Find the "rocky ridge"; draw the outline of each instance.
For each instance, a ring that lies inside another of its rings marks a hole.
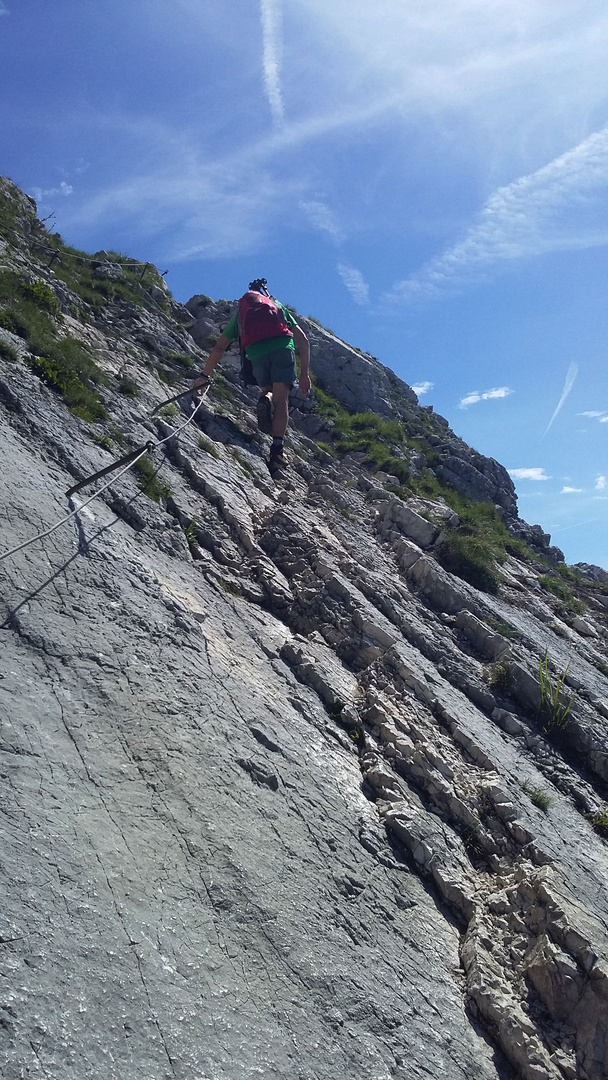
[[[335,424],[294,392],[290,484],[272,486],[263,462],[268,440],[254,427],[253,395],[242,388],[230,357],[192,424],[153,455],[154,470],[129,471],[86,507],[88,489],[73,498],[76,516],[52,535],[0,562],[2,613],[0,674],[4,909],[0,931],[2,1076],[145,1079],[263,1077],[384,1079],[422,1076],[599,1080],[608,1074],[608,590],[596,567],[564,579],[549,568],[561,559],[540,528],[520,522],[508,473],[468,448],[389,371],[308,321],[315,369],[325,388],[352,410],[372,410],[419,435],[417,446],[398,446],[414,479],[428,468],[463,494],[495,503],[511,535],[527,538],[531,552],[516,543],[501,566],[498,593],[483,591],[445,569],[438,555],[460,520],[448,502],[409,490],[357,451],[341,452]],[[4,181],[1,206],[0,397],[4,550],[51,526],[68,512],[64,490],[138,444],[168,435],[190,412],[149,416],[170,392],[166,380],[185,387],[231,307],[199,296],[184,307],[173,302],[155,271],[101,251],[78,277],[62,244],[45,233],[28,198]],[[34,307],[51,320],[60,341],[75,340],[93,367],[78,369],[89,398],[62,371],[59,351],[51,369],[34,351]],[[365,402],[356,396],[358,370],[367,376]],[[577,595],[564,601],[563,582]],[[547,678],[556,693],[547,706]]]

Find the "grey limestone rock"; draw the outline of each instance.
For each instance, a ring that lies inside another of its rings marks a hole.
[[[498,596],[483,593],[439,567],[433,553],[438,533],[458,525],[440,502],[399,499],[369,478],[360,454],[334,460],[295,426],[288,437],[295,466],[283,486],[270,484],[254,415],[255,393],[240,388],[231,359],[192,422],[187,404],[173,416],[149,416],[168,394],[155,373],[163,354],[204,360],[186,325],[170,307],[110,304],[94,322],[73,319],[67,290],[65,324],[92,349],[108,383],[101,390],[108,418],[87,424],[20,359],[0,359],[0,480],[4,553],[71,516],[54,531],[0,561],[0,767],[1,771],[0,1072],[5,1080],[191,1080],[444,1078],[448,1080],[603,1080],[608,1074],[608,864],[604,816],[608,807],[608,648],[601,602],[583,620],[598,636],[558,622],[532,562],[511,558]],[[314,330],[318,356],[347,391],[351,351],[371,379],[375,405],[384,417],[419,409],[394,376],[325,332]],[[159,502],[137,473],[114,474],[96,498],[87,487],[67,502],[65,490],[145,440],[168,437],[152,454]],[[572,722],[558,738],[538,722],[539,666],[547,652],[554,679],[567,670]],[[32,202],[3,181],[21,229],[20,260],[37,228]],[[199,296],[186,309],[221,329],[231,305]],[[500,471],[475,458],[472,468],[508,500]],[[127,398],[116,387],[122,370],[136,377],[139,397]],[[454,442],[440,419],[425,413],[439,443]]]

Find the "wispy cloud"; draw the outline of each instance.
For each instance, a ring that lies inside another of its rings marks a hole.
[[[561,396],[542,437],[547,434],[557,416],[561,410],[573,387],[578,373],[578,365],[572,362],[569,366]]]
[[[281,60],[281,17],[280,0],[261,0],[261,16],[263,39],[263,74],[264,86],[274,121],[278,127],[282,127],[284,122],[284,107],[280,80]]]
[[[551,479],[551,477],[546,474],[544,468],[533,467],[531,468],[520,468],[508,470],[510,475],[516,479],[521,480],[544,481]]]
[[[389,298],[394,301],[408,301],[435,297],[478,279],[495,263],[559,251],[588,248],[608,244],[608,225],[602,210],[608,178],[608,125],[540,169],[496,190],[482,210],[478,221],[463,240],[429,262],[415,275],[394,285]]]
[[[73,186],[62,180],[58,186],[52,187],[47,189],[43,189],[39,187],[35,187],[30,190],[37,203],[56,195],[69,196],[73,194],[74,190]]]
[[[561,491],[560,494],[579,493],[584,489],[569,486],[564,486]]]
[[[586,417],[591,418],[600,418],[606,415],[605,411],[592,410],[588,410],[577,414],[577,415]]]
[[[434,383],[429,381],[425,381],[414,385],[411,388],[417,395],[419,397],[427,393],[434,388]]]
[[[302,200],[299,204],[301,210],[305,212],[314,228],[331,238],[335,243],[340,244],[345,238],[343,230],[336,221],[332,212],[323,202],[315,200],[306,201]]]
[[[347,264],[340,263],[337,267],[338,272],[343,282],[356,303],[362,307],[369,303],[369,286],[365,281],[361,272],[357,269]]]
[[[606,488],[607,483],[607,479],[605,475],[599,475],[596,480],[595,487],[596,490],[602,490]]]
[[[498,387],[483,392],[475,391],[470,392],[460,400],[458,408],[464,409],[483,400],[487,400],[504,398],[513,393],[513,390],[507,387]]]

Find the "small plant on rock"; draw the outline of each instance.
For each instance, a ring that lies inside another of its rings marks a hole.
[[[574,695],[565,701],[563,691],[568,670],[568,666],[555,680],[550,670],[547,651],[539,664],[539,676],[540,692],[538,708],[538,718],[542,721],[543,730],[548,734],[559,735],[565,731],[569,722],[568,718],[574,699]]]
[[[135,465],[134,469],[137,475],[137,485],[144,494],[153,501],[159,503],[170,495],[171,491],[169,485],[158,479],[158,470],[148,457],[144,457]]]
[[[19,317],[18,312],[4,308],[0,310],[0,327],[18,336],[24,337],[27,336],[27,327],[23,319]]]
[[[602,836],[608,837],[608,807],[602,811],[596,813],[592,819],[591,823],[594,829]]]
[[[135,398],[139,396],[139,389],[134,380],[124,374],[120,379],[118,385],[118,390],[124,397]]]
[[[198,444],[200,448],[214,458],[218,460],[220,456],[218,451],[214,444],[210,440],[203,437],[199,437]]]
[[[186,539],[188,544],[193,544],[196,540],[196,529],[197,521],[194,515],[187,526],[183,528],[184,535]]]
[[[345,706],[344,702],[336,698],[331,704],[327,706],[327,712],[330,717],[335,720],[339,720],[341,716],[343,710]]]
[[[238,464],[242,470],[246,475],[250,477],[254,475],[254,470],[249,462],[244,459],[240,453],[236,450],[232,450],[231,453],[234,459]]]
[[[14,344],[11,343],[0,338],[0,358],[12,363],[19,359],[19,355],[17,349]]]
[[[487,616],[486,615],[485,621],[488,626],[497,633],[508,639],[518,639],[520,635],[518,631],[508,623],[502,620]]]
[[[487,543],[484,537],[472,535],[463,530],[459,532],[448,533],[438,549],[437,554],[438,560],[445,569],[466,581],[477,589],[496,595],[498,591],[501,580],[496,568],[496,552],[491,544]]]
[[[52,289],[39,278],[34,282],[21,282],[20,285],[21,292],[29,299],[33,300],[36,306],[56,316],[60,314],[60,308]]]
[[[533,785],[530,781],[524,780],[520,785],[521,789],[529,796],[533,804],[546,813],[553,804],[555,800],[551,797],[547,791],[538,786]]]
[[[114,448],[113,440],[107,435],[101,435],[99,436],[94,436],[93,441],[99,446],[109,452],[112,452]]]
[[[487,671],[487,680],[489,685],[492,689],[504,692],[508,692],[511,688],[512,684],[512,676],[508,663],[500,662],[491,666]]]

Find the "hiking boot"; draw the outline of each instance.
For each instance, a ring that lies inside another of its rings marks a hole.
[[[259,430],[265,434],[272,434],[272,408],[270,400],[267,394],[262,394],[257,402],[256,409],[257,422]]]
[[[271,450],[268,465],[270,474],[273,479],[278,478],[280,479],[282,475],[288,467],[288,461],[283,447],[275,449],[274,446]]]

